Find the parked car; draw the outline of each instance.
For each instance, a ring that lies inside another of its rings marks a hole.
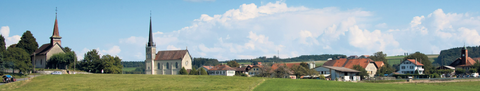
[[[9,75],[5,75],[4,77],[3,75],[3,81],[4,83],[15,82],[16,80],[13,76]]]
[[[50,74],[54,75],[61,75],[63,73],[60,71],[55,71]]]

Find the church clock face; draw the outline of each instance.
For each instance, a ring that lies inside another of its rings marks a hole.
[[[187,62],[186,60],[185,65],[188,65],[188,61]]]

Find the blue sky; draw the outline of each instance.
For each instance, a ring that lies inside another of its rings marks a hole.
[[[475,46],[480,45],[480,37],[478,32],[480,28],[479,1],[415,0],[382,1],[376,0],[337,0],[333,1],[313,0],[288,0],[284,1],[268,0],[158,0],[146,1],[111,0],[99,1],[94,0],[76,1],[55,1],[51,0],[43,1],[32,0],[22,1],[9,1],[1,0],[0,5],[0,20],[1,34],[5,36],[7,44],[17,43],[23,32],[30,29],[40,46],[48,42],[52,33],[55,16],[55,7],[58,7],[58,19],[60,34],[62,38],[62,46],[72,48],[81,59],[87,50],[96,49],[102,54],[116,55],[127,61],[140,61],[144,60],[145,45],[147,40],[150,10],[152,14],[153,28],[157,50],[171,50],[188,48],[193,57],[199,57],[216,58],[220,60],[255,58],[261,56],[271,57],[279,52],[281,58],[293,57],[302,55],[325,54],[370,55],[378,51],[383,51],[389,55],[400,55],[406,52],[412,53],[417,51],[429,54],[437,54],[442,50],[450,48],[463,46],[464,42],[468,46]]]

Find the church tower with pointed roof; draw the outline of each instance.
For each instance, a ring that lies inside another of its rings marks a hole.
[[[154,65],[154,58],[156,55],[156,45],[153,41],[152,27],[152,23],[151,16],[150,17],[149,34],[149,39],[147,44],[146,45],[146,58],[145,63],[146,67],[145,70],[145,74],[156,74],[154,70],[153,70],[155,66]]]
[[[59,43],[57,44],[61,45],[61,38],[62,38],[59,34],[58,23],[57,18],[57,14],[56,12],[54,27],[52,36],[50,37],[51,41],[50,42],[52,45],[56,43]]]

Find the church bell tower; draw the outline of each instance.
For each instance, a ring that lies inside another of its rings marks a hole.
[[[147,44],[146,45],[146,57],[145,64],[146,66],[145,70],[145,74],[156,74],[154,70],[155,69],[157,68],[154,65],[154,60],[156,56],[155,50],[156,52],[156,45],[153,41],[152,28],[152,22],[151,17],[150,15],[150,19],[149,34],[149,40]]]

